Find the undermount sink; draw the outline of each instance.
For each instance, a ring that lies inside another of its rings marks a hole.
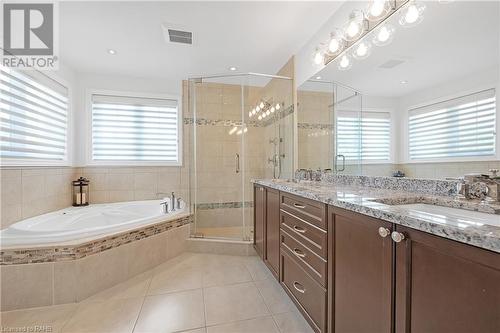
[[[410,216],[426,219],[432,219],[433,221],[446,223],[446,220],[451,219],[455,220],[459,223],[463,223],[463,226],[471,225],[472,226],[489,225],[496,226],[500,226],[500,215],[486,213],[456,208],[446,207],[422,203],[415,203],[411,204],[407,204],[395,205],[395,206],[408,209]]]

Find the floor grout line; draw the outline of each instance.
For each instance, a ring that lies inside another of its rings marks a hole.
[[[153,274],[152,272],[148,282],[148,287],[146,288],[146,292],[144,296],[143,294],[143,297],[140,309],[136,318],[132,329],[132,333],[135,331],[138,320],[139,319],[142,312],[143,307],[147,296],[147,292],[149,291],[149,287],[150,287],[153,276]]]

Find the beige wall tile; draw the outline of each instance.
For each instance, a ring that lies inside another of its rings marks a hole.
[[[171,230],[167,232],[167,239],[166,243],[167,247],[167,259],[170,259],[178,255],[187,250],[187,240],[190,235],[190,224]]]
[[[68,303],[77,302],[77,291],[79,288],[77,274],[77,261],[73,260],[72,261],[60,262],[54,263],[54,293],[53,298],[54,304],[63,304]]]
[[[39,264],[11,265],[0,265],[1,283],[1,311],[12,310],[22,308],[46,306],[52,304],[53,286],[53,263],[43,263]]]

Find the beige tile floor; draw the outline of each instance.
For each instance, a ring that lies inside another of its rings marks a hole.
[[[5,312],[1,313],[2,332],[8,329],[40,327],[39,332],[47,332],[150,333],[184,332],[199,333],[308,333],[313,331],[257,256],[235,256],[189,253],[185,253],[151,270],[93,296],[79,303]]]

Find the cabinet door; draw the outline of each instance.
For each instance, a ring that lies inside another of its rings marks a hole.
[[[329,327],[334,327],[329,331],[340,333],[349,332],[364,333],[380,333],[391,332],[393,319],[392,310],[393,280],[393,256],[394,246],[390,234],[392,227],[390,223],[337,208],[329,207],[329,237],[328,241],[329,287]]]
[[[396,332],[429,333],[445,333],[476,332],[487,333],[500,332],[500,254],[485,250],[404,227],[396,226],[397,232],[402,233],[405,238],[396,244]]]
[[[266,192],[266,207],[265,230],[265,238],[266,240],[264,260],[277,278],[279,273],[280,249],[280,240],[279,236],[280,222],[279,191],[268,188]]]
[[[265,214],[266,204],[265,200],[266,194],[265,188],[261,186],[255,185],[254,188],[254,247],[258,255],[263,259],[264,253],[264,242]]]

